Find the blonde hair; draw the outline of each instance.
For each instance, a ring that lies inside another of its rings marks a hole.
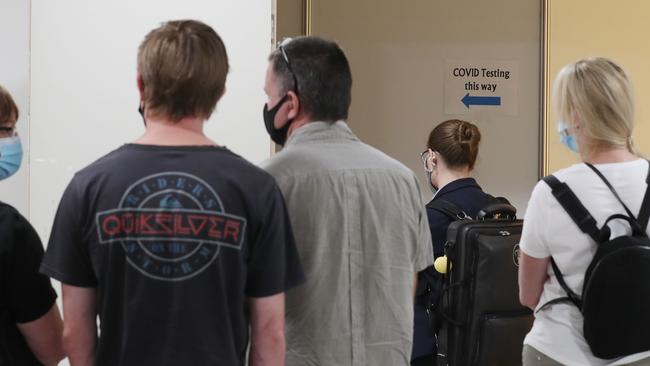
[[[150,32],[139,47],[138,58],[138,72],[142,79],[144,88],[143,97],[147,114],[167,117],[174,121],[178,121],[185,117],[198,117],[209,118],[225,89],[226,77],[229,69],[227,53],[221,38],[210,26],[195,20],[180,20],[167,22]]]
[[[617,64],[607,58],[587,58],[567,65],[560,71],[555,81],[554,98],[559,118],[563,121],[570,124],[580,121],[584,134],[590,141],[589,146],[583,148],[592,148],[600,146],[609,147],[627,148],[630,152],[634,152],[632,137],[634,122],[634,106],[632,86],[625,71]]]

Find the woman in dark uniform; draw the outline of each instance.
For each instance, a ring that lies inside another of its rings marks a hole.
[[[488,196],[470,175],[476,161],[481,135],[477,127],[469,122],[458,120],[448,120],[437,125],[430,134],[427,144],[427,149],[421,155],[424,169],[434,196],[427,206],[427,212],[433,244],[434,257],[437,258],[444,255],[444,245],[447,229],[452,220],[448,216],[430,207],[434,201],[441,199],[451,202],[471,217],[476,217],[477,213],[488,204]],[[419,273],[415,305],[414,338],[411,366],[435,365],[436,337],[429,321],[425,306],[427,302],[434,302],[438,295],[438,284],[441,276],[432,266]]]

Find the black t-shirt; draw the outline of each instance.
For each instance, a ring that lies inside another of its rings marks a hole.
[[[283,198],[272,177],[225,148],[209,146],[186,146],[178,147],[126,144],[76,174],[65,191],[56,215],[50,240],[41,271],[66,284],[82,287],[97,287],[100,335],[96,357],[97,365],[147,366],[182,365],[243,365],[248,341],[248,317],[245,304],[247,297],[264,297],[283,292],[304,280]]]
[[[11,206],[0,202],[0,365],[6,366],[17,365],[23,366],[36,365],[41,365],[35,358],[22,335],[17,328],[16,323],[26,323],[39,319],[51,309],[56,299],[56,294],[51,285],[49,278],[39,273],[38,269],[43,257],[43,249],[42,244],[37,234],[27,220]]]

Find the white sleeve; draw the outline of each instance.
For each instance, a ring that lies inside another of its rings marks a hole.
[[[550,257],[550,252],[545,238],[546,228],[548,224],[549,200],[555,199],[552,195],[550,189],[545,182],[540,180],[534,188],[530,198],[524,220],[522,235],[520,242],[520,249],[529,256],[540,259]]]

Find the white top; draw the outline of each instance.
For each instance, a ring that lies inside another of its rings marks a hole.
[[[569,287],[578,294],[582,293],[584,275],[597,249],[595,242],[587,235],[582,233],[552,194],[549,186],[545,182],[539,181],[533,190],[526,213],[520,247],[527,255],[537,258],[553,257],[561,271]],[[591,352],[583,336],[583,317],[574,304],[562,303],[549,306],[544,310],[536,313],[534,323],[524,342],[557,361],[569,365],[619,365],[636,361],[650,356],[650,351],[611,360],[596,358]],[[601,227],[609,216],[616,213],[625,213],[624,209],[601,179],[586,164],[578,164],[554,173],[557,179],[567,184]],[[642,198],[647,186],[645,182],[648,171],[648,162],[642,158],[630,162],[595,165],[613,186],[623,201],[635,215],[639,212]],[[552,299],[566,296],[549,265],[547,270],[549,279],[544,283],[544,287],[537,309]],[[615,220],[609,223],[612,234],[611,238],[631,233],[629,225],[621,220]]]

